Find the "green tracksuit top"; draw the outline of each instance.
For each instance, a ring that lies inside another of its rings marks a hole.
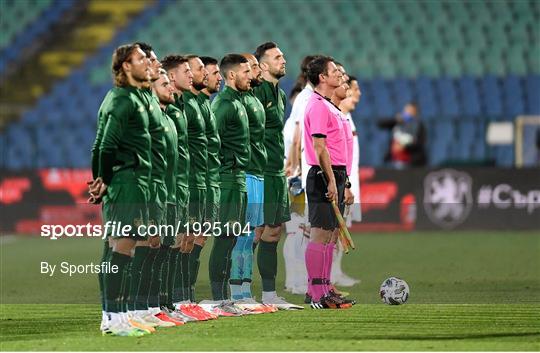
[[[210,97],[201,91],[197,97],[197,99],[201,112],[205,121],[205,130],[207,141],[207,167],[206,182],[208,187],[219,187],[219,179],[220,181],[219,173],[220,163],[219,156],[220,144],[221,144],[219,135],[217,130],[216,119],[210,104]]]
[[[143,184],[147,186],[150,178],[151,170],[151,138],[149,130],[149,118],[143,93],[135,87],[128,86],[114,89],[111,93],[110,102],[103,111],[106,122],[100,145],[99,171],[105,183],[110,183],[114,172],[133,168],[135,182]]]
[[[169,117],[166,113],[166,111],[160,110],[164,117],[164,125],[166,145],[166,152],[165,157],[167,162],[167,166],[165,180],[167,191],[167,203],[176,203],[176,178],[178,159],[179,154],[178,151],[178,136],[174,120],[177,116]]]
[[[151,137],[152,166],[151,175],[151,180],[154,182],[165,183],[166,172],[167,168],[167,163],[166,159],[167,147],[165,135],[165,121],[166,117],[162,112],[160,108],[158,98],[153,93],[151,89],[142,89],[143,96],[146,100],[149,119],[149,129]]]
[[[197,98],[191,91],[186,91],[182,93],[182,97],[184,104],[184,113],[187,119],[188,143],[190,158],[189,183],[189,187],[197,189],[206,189],[206,182],[207,160],[208,156],[207,149],[207,143],[205,122],[197,102]]]
[[[271,83],[267,81],[263,81],[260,86],[254,88],[253,93],[260,101],[264,107],[266,116],[265,127],[265,144],[267,155],[267,162],[264,174],[272,176],[284,176],[284,159],[285,157],[283,133],[286,98],[285,92],[277,85],[275,86]]]
[[[241,94],[227,85],[216,97],[212,103],[211,107],[215,115],[219,134],[221,142],[220,157],[221,166],[220,167],[220,186],[225,187],[239,187],[245,190],[245,171],[249,163],[250,158],[249,135],[249,123],[247,113],[241,101]]]
[[[263,177],[267,159],[266,149],[264,144],[265,130],[265,123],[266,117],[263,105],[253,93],[251,90],[242,94],[242,101],[247,113],[249,122],[250,156],[250,161],[245,173],[260,177]]]
[[[177,187],[187,188],[189,184],[190,157],[188,143],[187,119],[183,111],[184,105],[182,100],[180,97],[176,97],[175,104],[169,104],[166,109],[167,115],[172,118],[176,128],[178,141],[177,140],[178,157],[176,169],[176,183]]]

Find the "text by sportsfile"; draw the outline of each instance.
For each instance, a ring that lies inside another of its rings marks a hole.
[[[172,225],[146,225],[142,224],[137,226],[136,233],[142,236],[169,236],[174,237],[181,233],[205,237],[226,235],[224,236],[239,236],[250,233],[250,223],[243,224],[239,222],[229,222],[225,223],[219,222],[197,222],[185,223],[177,222],[176,226]],[[98,237],[105,240],[108,236],[121,237],[129,237],[133,232],[133,226],[128,224],[122,224],[122,222],[108,221],[103,225],[97,225],[88,223],[84,225],[57,225],[45,224],[41,226],[40,236],[56,240],[63,237]]]

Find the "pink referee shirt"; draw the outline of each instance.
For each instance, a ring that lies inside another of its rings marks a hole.
[[[319,134],[326,136],[326,145],[330,155],[331,163],[334,166],[347,166],[347,141],[344,123],[347,123],[342,119],[340,110],[315,91],[311,96],[306,107],[304,119],[304,137],[306,161],[310,165],[314,166],[319,164],[313,144],[312,135]]]

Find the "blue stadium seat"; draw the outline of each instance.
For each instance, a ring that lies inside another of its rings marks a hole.
[[[540,75],[530,75],[525,78],[526,107],[525,110],[526,114],[536,115],[540,115]]]
[[[401,109],[405,104],[414,100],[414,94],[410,80],[402,78],[398,78],[391,81],[390,83],[392,96],[394,97],[395,105],[396,109]]]
[[[435,122],[435,138],[437,142],[442,141],[454,141],[456,138],[455,123],[450,120],[441,120]]]
[[[391,117],[396,113],[396,109],[394,108],[389,87],[383,79],[373,79],[372,82],[373,97],[374,97],[376,115],[379,117]]]
[[[524,96],[521,81],[517,76],[511,75],[503,78],[503,98],[505,119],[512,120],[517,116],[522,114],[525,112],[524,101]]]
[[[495,149],[495,153],[496,165],[500,167],[512,167],[514,164],[514,149],[512,145],[508,146],[496,146]]]
[[[439,109],[436,100],[434,90],[434,86],[432,80],[429,78],[421,76],[416,81],[416,95],[418,98],[418,103],[420,108],[420,112],[423,118],[427,120],[434,118],[438,115]]]
[[[452,79],[448,78],[438,78],[435,82],[441,110],[442,115],[448,117],[455,118],[459,116],[461,112],[460,111],[458,96]]]
[[[470,76],[463,76],[458,81],[458,91],[460,95],[459,98],[462,104],[462,114],[467,117],[476,117],[481,115],[481,108],[480,97],[478,87],[474,78]]]
[[[502,100],[502,96],[500,87],[497,77],[490,75],[488,75],[483,77],[480,84],[482,91],[482,106],[483,112],[488,118],[495,119],[499,119],[503,114]]]
[[[431,166],[437,166],[447,160],[450,153],[450,143],[444,140],[442,141],[437,141],[430,144],[430,153],[429,160]]]
[[[371,87],[371,83],[369,81],[361,80],[359,84],[362,94],[360,101],[356,107],[356,111],[359,117],[364,118],[374,118],[374,107],[373,92]]]

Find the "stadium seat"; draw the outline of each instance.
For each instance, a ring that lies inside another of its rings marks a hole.
[[[393,80],[390,84],[391,90],[391,94],[394,98],[395,106],[397,109],[401,109],[406,103],[416,100],[414,98],[414,94],[412,86],[410,80],[401,78]]]
[[[439,111],[439,108],[436,101],[434,88],[432,80],[426,77],[419,77],[416,81],[416,91],[421,114],[424,119],[428,120],[436,117]]]
[[[498,119],[503,115],[502,96],[498,79],[494,76],[488,75],[483,77],[480,84],[482,95],[482,108],[484,115],[491,119]]]
[[[466,117],[470,118],[480,116],[482,111],[481,110],[481,105],[479,92],[478,87],[476,81],[473,77],[469,76],[463,76],[457,81],[458,87],[458,91],[460,95],[459,99],[462,104],[462,114]]]
[[[144,40],[153,44],[159,57],[176,52],[195,52],[220,58],[225,52],[251,51],[264,40],[271,39],[278,42],[287,59],[287,75],[279,84],[288,90],[298,73],[300,61],[304,55],[319,52],[331,54],[346,65],[347,71],[360,79],[363,96],[354,114],[364,125],[384,116],[393,116],[407,101],[416,100],[426,124],[451,119],[457,125],[447,133],[432,125],[434,136],[454,136],[442,145],[430,142],[430,153],[436,162],[470,153],[476,158],[485,158],[488,151],[483,142],[483,125],[488,120],[512,119],[518,114],[540,114],[540,12],[536,1],[433,1],[415,0],[394,2],[344,0],[336,2],[317,2],[317,6],[305,7],[296,2],[224,0],[217,7],[206,1],[196,2],[160,0],[151,5],[143,14],[132,19],[65,80],[59,81],[27,111],[15,126],[23,130],[39,125],[34,134],[40,135],[35,139],[28,139],[32,132],[17,132],[17,141],[27,142],[25,147],[19,142],[5,150],[26,155],[31,147],[40,152],[28,166],[89,166],[88,149],[95,133],[96,112],[103,97],[111,85],[110,60],[112,50],[119,44],[136,40]],[[23,26],[12,39],[28,43],[49,28],[49,10],[76,2],[56,0],[6,1],[9,6],[28,9],[11,16],[3,16],[2,29],[6,34],[4,26]],[[373,125],[368,124],[362,136],[371,146],[363,148],[363,165],[381,165],[387,141]],[[63,126],[70,126],[68,142],[80,141],[75,149],[56,143],[67,133]],[[6,50],[0,61],[0,73],[6,67],[6,63],[17,58],[17,54]],[[201,16],[205,16],[219,36],[213,36],[199,26]],[[493,152],[493,157],[508,161],[508,152]],[[41,141],[53,147],[48,152],[35,141]],[[5,34],[0,41],[0,50],[6,38]],[[182,22],[178,24],[178,14],[182,14]],[[193,28],[188,34],[184,28]],[[235,25],[235,32],[228,30]]]
[[[443,77],[435,80],[436,91],[438,96],[438,100],[440,104],[440,111],[443,116],[453,118],[457,118],[461,113],[457,94],[454,83],[452,79]]]
[[[383,79],[374,79],[372,82],[373,95],[375,104],[375,111],[378,117],[390,117],[394,115],[397,111],[392,102],[391,95],[389,88],[386,83]]]
[[[540,115],[540,75],[530,75],[526,77],[525,82],[526,102],[526,106],[525,110],[526,114],[536,115]]]
[[[524,96],[522,88],[521,80],[516,76],[512,75],[504,78],[502,88],[503,86],[503,104],[504,110],[503,110],[506,119],[513,120],[517,116],[522,114],[525,112],[524,101]]]

